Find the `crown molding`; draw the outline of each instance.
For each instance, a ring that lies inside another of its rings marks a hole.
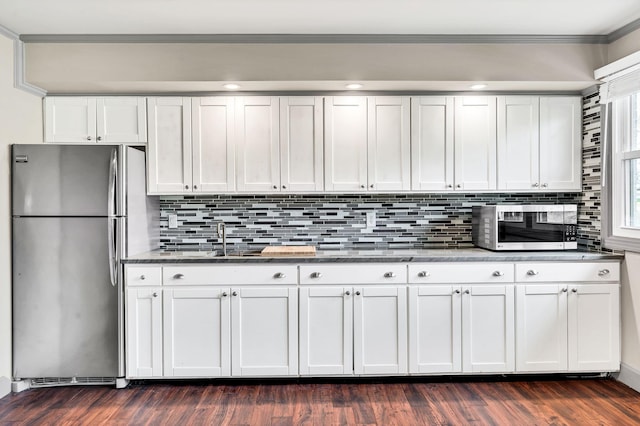
[[[640,18],[633,21],[614,31],[607,35],[607,43],[611,43],[627,35],[640,28]]]
[[[18,34],[5,27],[0,24],[0,34],[5,36],[13,41],[13,47],[14,79],[14,88],[27,92],[40,97],[44,97],[48,92],[25,81],[24,56],[24,42],[21,41]]]
[[[240,44],[277,44],[281,43],[300,44],[459,44],[551,44],[555,43],[568,44],[608,44],[608,36],[604,35],[490,35],[430,34],[289,34],[62,34],[58,35],[46,34],[22,34],[19,39],[26,43],[203,43]]]

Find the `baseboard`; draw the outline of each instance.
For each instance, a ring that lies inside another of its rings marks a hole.
[[[4,377],[0,377],[0,399],[7,395],[11,392],[11,380],[8,378]]]
[[[637,391],[640,392],[640,370],[632,367],[622,362],[620,372],[613,376],[617,379],[617,380]]]

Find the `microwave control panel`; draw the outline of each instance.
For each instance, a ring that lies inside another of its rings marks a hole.
[[[577,241],[577,225],[572,225],[569,224],[565,225],[565,241],[568,242],[572,242]]]

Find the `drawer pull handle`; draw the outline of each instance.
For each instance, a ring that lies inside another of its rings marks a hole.
[[[155,292],[151,295],[155,298],[159,295],[157,294],[159,293]]]
[[[460,294],[461,292],[461,290],[459,289],[457,289],[455,290],[454,291],[455,294]]]
[[[464,294],[470,294],[470,290],[468,289],[464,291]]]
[[[233,291],[232,294],[232,296],[236,296],[239,294],[235,291]]]
[[[577,288],[573,288],[572,291],[572,293],[577,293],[578,292]]]
[[[222,297],[226,297],[229,295],[225,292],[223,292],[222,295]]]
[[[276,279],[281,279],[286,277],[287,276],[283,273],[279,272],[273,275],[275,276],[272,276]]]
[[[386,272],[384,275],[385,278],[395,278],[396,276],[397,275],[393,272]]]
[[[355,294],[357,296],[358,296],[362,293],[360,291],[356,291]]]
[[[562,292],[565,293],[569,290],[566,288],[562,288]]]
[[[180,273],[176,274],[172,277],[175,279],[183,279],[184,277],[184,275]]]
[[[140,280],[145,280],[146,279],[145,275],[141,275],[140,278]]]
[[[504,276],[504,272],[497,270],[493,272],[493,276],[500,277]]]
[[[350,291],[346,291],[345,294],[347,296],[348,296],[352,293]]]
[[[429,277],[430,275],[430,273],[426,271],[421,271],[417,273],[418,277],[422,278]]]
[[[599,277],[600,276],[604,276],[609,274],[611,272],[607,269],[603,269],[598,272]]]
[[[534,270],[528,270],[527,273],[527,275],[532,276],[538,275],[539,274],[538,271]]]
[[[310,274],[310,277],[314,279],[321,278],[322,274],[319,272],[314,272]]]

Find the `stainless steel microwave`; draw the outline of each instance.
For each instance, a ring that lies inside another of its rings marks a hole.
[[[500,251],[513,250],[568,250],[577,249],[577,205],[493,205],[472,207],[472,237],[474,245],[487,249]]]

